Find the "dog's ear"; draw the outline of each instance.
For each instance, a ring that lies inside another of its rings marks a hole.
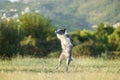
[[[66,29],[66,28],[63,29],[65,33]]]

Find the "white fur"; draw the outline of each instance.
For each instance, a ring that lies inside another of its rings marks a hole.
[[[73,47],[70,37],[65,36],[68,35],[67,31],[66,30],[65,34],[59,35],[61,34],[57,34],[58,40],[59,38],[61,42],[62,52],[59,59],[59,63],[57,67],[57,69],[60,65],[63,59],[66,59],[66,71],[68,71],[68,66],[70,62],[72,59],[72,47]]]

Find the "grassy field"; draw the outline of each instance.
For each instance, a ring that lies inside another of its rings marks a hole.
[[[0,60],[0,80],[120,80],[120,60],[106,60],[100,59],[86,58],[82,58],[74,59],[72,63],[70,64],[69,68],[69,72],[65,72],[65,62],[63,62],[63,63],[59,69],[57,71],[55,68],[57,64],[57,60],[55,57],[54,59],[50,58],[41,59],[37,58],[14,58],[11,60],[3,60],[5,61]]]

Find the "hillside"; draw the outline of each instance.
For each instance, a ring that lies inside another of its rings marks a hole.
[[[8,10],[12,8],[14,9],[17,8],[19,12],[23,10],[27,7],[29,7],[31,11],[34,11],[39,13],[51,19],[53,23],[54,24],[59,27],[60,26],[68,28],[70,28],[70,30],[83,29],[89,29],[93,28],[91,26],[101,22],[112,24],[116,24],[115,23],[120,21],[120,8],[119,10],[120,5],[120,1],[118,0],[71,0],[73,1],[69,0],[20,0],[20,2],[11,3],[11,2],[0,0],[0,9],[3,9]]]

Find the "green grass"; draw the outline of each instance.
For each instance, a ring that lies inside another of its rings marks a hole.
[[[55,68],[58,62],[58,59],[54,58],[53,59],[51,58],[40,59],[38,58],[13,58],[12,60],[8,60],[0,61],[0,80],[89,80],[120,80],[120,61],[118,60],[105,60],[101,59],[87,58],[80,58],[74,59],[71,63],[69,67],[69,72],[65,72],[65,60],[57,71]]]

